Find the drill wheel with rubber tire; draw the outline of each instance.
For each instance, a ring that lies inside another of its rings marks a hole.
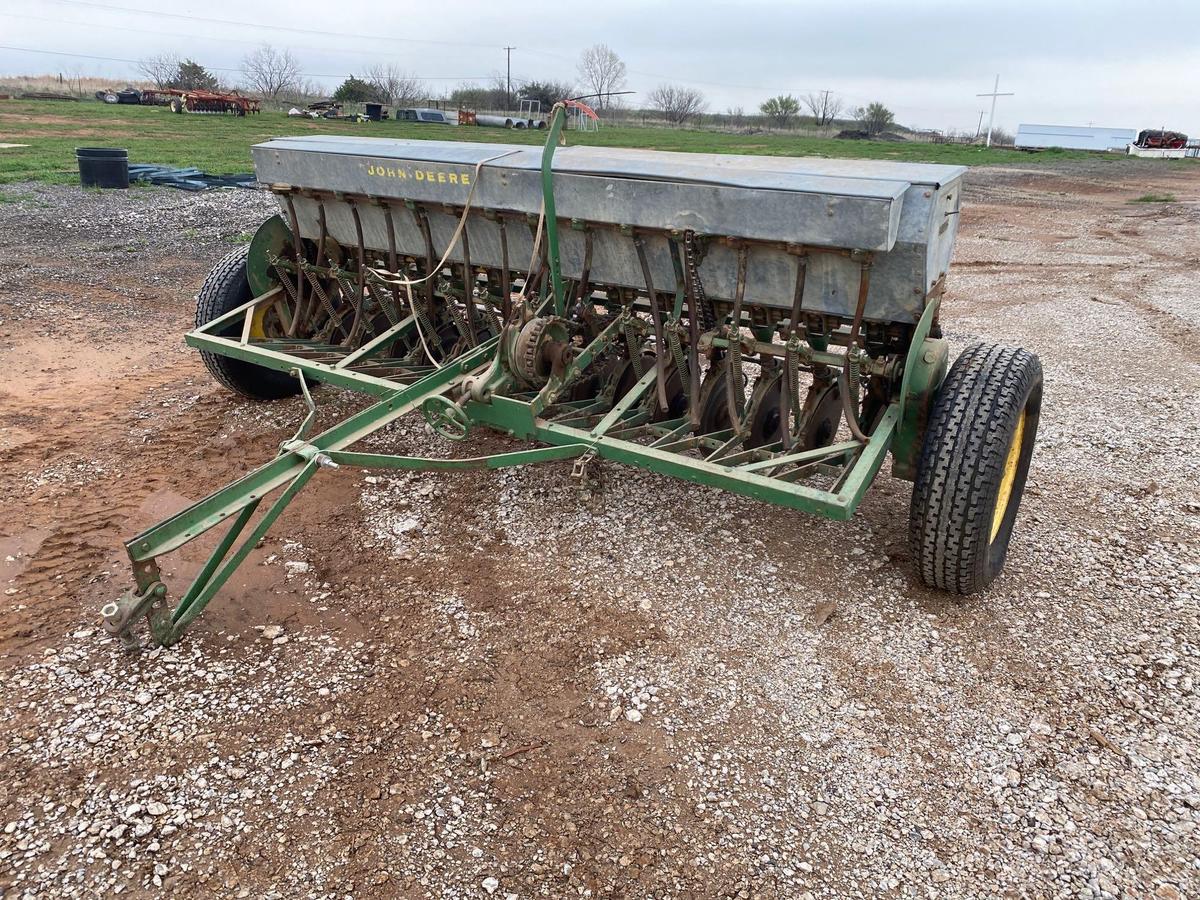
[[[910,511],[910,540],[915,566],[926,585],[968,595],[986,588],[999,575],[1006,558],[1013,527],[1026,482],[1040,416],[1044,374],[1038,357],[1023,349],[979,342],[967,348],[952,366],[933,403],[917,469]]]
[[[301,391],[299,381],[291,375],[244,361],[202,350],[200,354],[205,366],[216,381],[232,391],[254,400],[268,401],[296,395]],[[195,322],[199,327],[252,300],[254,296],[247,278],[247,258],[251,248],[247,245],[237,249],[225,256],[207,276],[198,295]],[[251,339],[265,339],[280,328],[273,311],[264,308],[256,314],[251,324]],[[218,332],[218,336],[238,338],[243,328],[242,319],[238,317]]]

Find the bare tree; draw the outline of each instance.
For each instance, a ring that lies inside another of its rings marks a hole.
[[[596,44],[584,51],[581,56],[578,69],[581,82],[593,93],[600,95],[595,104],[602,109],[608,109],[612,104],[611,93],[622,90],[626,83],[626,66],[619,56],[605,44]]]
[[[323,97],[327,97],[327,92],[320,83],[313,79],[305,79],[296,83],[293,87],[292,92],[302,98]]]
[[[666,84],[658,86],[648,97],[651,107],[660,112],[667,121],[680,126],[704,111],[707,106],[707,102],[702,93],[694,89]]]
[[[814,119],[817,126],[823,126],[831,124],[841,112],[844,104],[828,90],[823,91],[810,93],[803,100],[804,104],[809,110]]]
[[[410,105],[428,93],[424,84],[414,75],[391,64],[375,64],[365,70],[363,77],[374,89],[381,100],[386,103],[396,105]]]
[[[744,126],[746,117],[745,110],[741,105],[733,107],[729,107],[726,112],[727,117],[731,126],[736,128],[740,128]]]
[[[294,90],[300,84],[301,76],[299,63],[287,49],[280,51],[265,43],[243,58],[241,68],[246,84],[250,89],[264,98],[275,99],[284,93]]]
[[[156,88],[161,90],[170,86],[178,74],[181,60],[176,53],[162,53],[140,60],[137,64],[138,70],[149,80],[153,82]]]

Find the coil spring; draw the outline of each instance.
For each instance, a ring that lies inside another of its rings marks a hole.
[[[792,424],[780,422],[781,430],[790,426],[793,431],[798,431],[801,419],[802,408],[799,398],[799,374],[797,352],[790,340],[786,352],[784,377],[787,378],[788,392]]]
[[[368,271],[368,277],[374,286],[381,291],[386,291],[388,302],[379,299],[378,305],[382,308],[390,327],[395,327],[400,321],[398,310],[400,306],[399,297],[399,288],[382,284],[377,276]]]
[[[861,364],[860,361],[860,352],[857,346],[852,346],[847,353],[848,369],[848,380],[851,400],[856,408],[858,404],[860,392]]]
[[[478,293],[478,301],[483,307],[493,327],[495,334],[499,334],[502,329],[502,324],[499,311],[491,300],[489,293],[486,288]]]
[[[637,338],[637,333],[631,318],[627,318],[623,328],[624,337],[630,361],[636,376],[639,380],[644,374],[640,349],[640,343]]]
[[[735,429],[740,429],[745,399],[745,378],[742,362],[740,335],[738,331],[731,328],[729,334],[729,341],[726,358],[727,374],[727,387],[731,401],[730,417]]]
[[[391,302],[387,303],[379,303],[383,308],[386,317],[390,327],[395,327],[400,321],[395,307],[397,303],[395,294],[393,293]]]
[[[668,323],[667,337],[668,345],[676,367],[676,371],[679,375],[684,392],[690,398],[690,378],[680,337],[678,322],[674,321]]]
[[[461,310],[454,304],[449,281],[444,279],[438,283],[437,293],[444,301],[443,305],[460,335],[473,347],[476,343],[476,336],[472,335],[469,321]],[[466,301],[470,303],[470,298]]]
[[[336,319],[336,313],[330,298],[319,280],[306,271],[305,276],[320,301],[322,307],[331,320]],[[347,296],[351,295],[353,291],[346,278],[339,273],[335,275],[335,279],[343,293]]]
[[[296,288],[291,281],[287,273],[284,269],[278,262],[274,262],[272,265],[280,282],[283,286],[289,298],[294,305],[298,303]]]
[[[435,340],[437,335],[429,315],[427,304],[418,299],[413,298],[412,305],[414,314],[418,321],[422,333],[428,335],[430,340]]]

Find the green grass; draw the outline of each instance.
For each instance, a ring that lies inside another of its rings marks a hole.
[[[0,101],[0,134],[5,142],[24,143],[29,147],[0,150],[0,184],[30,180],[71,183],[78,180],[74,149],[83,146],[115,146],[128,148],[130,161],[195,167],[216,174],[252,171],[250,146],[273,137],[317,133],[332,133],[368,136],[541,144],[543,133],[391,122],[361,124],[288,118],[281,112],[268,112],[242,118],[225,115],[179,115],[161,107],[116,106],[86,101],[75,103],[44,101]],[[771,134],[741,135],[667,128],[603,127],[596,133],[569,133],[569,143],[679,151],[884,159],[970,165],[1014,163],[1033,164],[1071,158],[1113,158],[1079,151],[1049,150],[1036,154],[963,145],[850,141]]]
[[[1172,203],[1177,202],[1177,198],[1173,195],[1169,194],[1162,194],[1148,193],[1129,201],[1132,203]]]

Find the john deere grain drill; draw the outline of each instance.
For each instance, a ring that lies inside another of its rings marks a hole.
[[[495,144],[315,136],[267,141],[253,149],[257,174],[278,198],[280,212],[212,270],[199,295],[196,329],[186,336],[218,382],[245,397],[268,401],[303,393],[311,414],[273,460],[127,542],[136,584],[104,610],[106,627],[132,648],[145,643],[134,629],[145,618],[152,645],[175,642],[301,488],[322,468],[342,465],[418,470],[497,468],[570,459],[581,476],[602,458],[838,520],[850,517],[889,456],[892,476],[915,482],[909,514],[914,567],[925,584],[964,594],[987,587],[1004,563],[1037,432],[1042,386],[1040,363],[1024,349],[974,343],[950,366],[938,314],[958,225],[964,168],[938,165],[655,152],[561,145],[568,103],[556,105],[544,149]],[[450,442],[485,428],[513,437],[512,448],[497,454],[434,459],[354,451],[356,441],[413,412]],[[211,558],[177,600],[162,582],[157,559],[216,527],[225,532]],[[321,434],[310,434],[314,383],[363,392],[375,403]]]

